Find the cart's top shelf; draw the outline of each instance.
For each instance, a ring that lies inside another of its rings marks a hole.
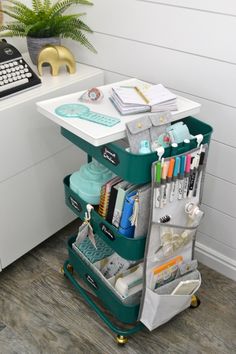
[[[91,144],[95,146],[99,146],[126,137],[126,130],[125,123],[133,120],[145,114],[142,113],[133,115],[123,116],[119,114],[109,99],[111,88],[114,84],[103,86],[100,87],[104,94],[104,100],[100,103],[93,103],[85,104],[93,111],[118,118],[122,121],[112,127],[109,127],[84,120],[75,118],[64,118],[59,116],[55,113],[55,109],[62,104],[75,103],[79,103],[78,99],[84,91],[48,100],[42,101],[37,103],[37,107],[38,111],[62,127],[73,133]],[[173,117],[177,120],[188,116],[197,114],[200,110],[201,105],[195,102],[180,96],[177,96],[177,100],[178,110],[172,112]],[[132,85],[134,78],[116,83],[116,85]]]

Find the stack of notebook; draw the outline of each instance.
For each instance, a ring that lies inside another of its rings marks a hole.
[[[100,200],[98,212],[102,217],[106,218],[108,211],[108,209],[110,197],[112,186],[117,184],[117,183],[121,181],[121,178],[119,177],[114,177],[114,178],[110,180],[105,184],[102,186],[100,196]]]
[[[117,86],[113,87],[110,99],[119,112],[124,115],[147,112],[158,112],[170,110],[177,110],[176,95],[171,92],[166,88],[162,84],[154,85],[147,84],[146,86],[138,83],[140,82],[137,79],[137,84],[126,86]]]
[[[117,229],[118,228],[120,233],[128,237],[132,237],[134,233],[134,226],[131,226],[130,219],[131,214],[132,216],[134,199],[137,192],[137,185],[132,184],[126,181],[122,180],[118,177],[116,177],[106,183],[101,189],[101,194],[99,208],[98,212],[102,216],[110,223],[114,225]]]

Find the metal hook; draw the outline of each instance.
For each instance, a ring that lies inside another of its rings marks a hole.
[[[199,147],[203,140],[203,135],[201,134],[199,134],[195,136],[195,138],[197,141],[197,147]]]
[[[88,204],[86,206],[87,212],[85,213],[86,221],[90,221],[91,219],[91,211],[94,209],[92,205]]]
[[[158,161],[160,161],[161,160],[163,155],[165,152],[165,150],[163,146],[161,146],[156,149],[156,150],[158,157]]]

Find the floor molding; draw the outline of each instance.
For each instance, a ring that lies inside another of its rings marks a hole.
[[[228,277],[236,281],[236,262],[235,260],[228,257],[219,252],[212,249],[202,244],[203,243],[196,242],[195,253],[195,258],[196,258],[202,263],[207,266]]]

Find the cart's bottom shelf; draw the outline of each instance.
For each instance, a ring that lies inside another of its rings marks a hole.
[[[75,235],[69,239],[68,243],[69,259],[64,264],[63,270],[65,275],[88,304],[97,314],[103,321],[117,336],[116,340],[118,344],[125,344],[127,341],[127,337],[137,332],[145,327],[141,322],[137,322],[140,304],[128,305],[119,300],[100,278],[79,256],[72,247],[72,245],[75,240]],[[75,276],[74,271],[79,278],[79,279],[90,287],[93,291],[92,291],[101,301],[105,308],[102,309],[93,298],[89,292],[85,290],[80,281],[78,282]],[[197,296],[193,295],[192,294],[189,307],[194,308],[199,307],[200,301]],[[111,315],[107,316],[107,309],[114,319],[110,319]],[[117,321],[121,322],[121,326],[117,325]]]
[[[71,265],[80,278],[89,286],[98,297],[101,301],[105,308],[118,320],[125,324],[129,324],[137,322],[138,315],[139,311],[139,303],[132,304],[128,304],[121,301],[107,285],[93,268],[78,255],[72,247],[73,242],[74,242],[76,237],[74,236],[69,239],[68,244],[69,259],[67,263]],[[70,281],[72,276],[66,267],[66,274],[69,273],[69,277]],[[77,284],[76,286],[77,290],[79,286],[73,277],[73,284]]]

